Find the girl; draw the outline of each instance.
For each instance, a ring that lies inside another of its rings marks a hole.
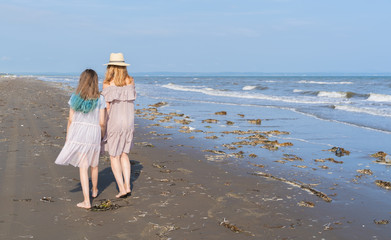
[[[122,53],[112,53],[110,56],[110,61],[108,64],[102,92],[107,102],[107,110],[108,114],[107,127],[107,134],[104,141],[104,149],[109,152],[111,163],[111,167],[118,186],[119,192],[116,196],[118,198],[126,198],[131,192],[130,180],[131,174],[131,167],[128,155],[132,146],[134,129],[134,101],[136,97],[135,86],[133,78],[129,76],[126,68],[129,64],[125,63]]]
[[[81,208],[91,208],[89,193],[88,167],[91,166],[92,194],[92,198],[97,197],[98,193],[97,182],[98,184],[98,167],[101,137],[105,130],[105,109],[106,105],[104,97],[100,95],[98,85],[98,77],[95,71],[91,69],[87,69],[81,74],[78,86],[75,93],[72,94],[68,103],[70,106],[68,123],[67,128],[66,142],[55,163],[61,165],[66,165],[70,164],[79,168],[81,184],[84,200],[76,205]]]

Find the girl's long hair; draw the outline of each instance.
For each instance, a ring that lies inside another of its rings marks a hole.
[[[99,92],[98,77],[97,73],[94,70],[90,69],[85,69],[80,76],[79,82],[78,86],[76,90],[76,94],[80,95],[80,97],[86,100],[91,99],[95,99],[99,98],[100,94]]]
[[[123,86],[128,85],[126,84],[133,81],[133,79],[128,74],[126,66],[122,66],[108,65],[107,68],[105,77],[104,84],[110,84],[113,80],[115,85],[120,87]]]

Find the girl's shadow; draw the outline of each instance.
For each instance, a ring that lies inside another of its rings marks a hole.
[[[99,172],[98,179],[98,186],[99,194],[100,194],[109,186],[113,183],[116,183],[114,176],[112,172],[111,167],[107,167],[105,168]],[[138,161],[134,160],[130,160],[131,166],[131,188],[133,191],[133,182],[137,180],[140,175],[141,171],[143,167]],[[82,191],[80,181],[75,188],[69,191],[72,192],[77,192]],[[117,191],[119,191],[117,185],[116,187]],[[91,186],[91,179],[90,181],[90,188]]]

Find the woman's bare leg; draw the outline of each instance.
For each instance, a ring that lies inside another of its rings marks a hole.
[[[84,201],[77,204],[78,207],[83,208],[91,208],[91,205],[89,195],[89,186],[88,171],[88,167],[79,167],[80,176],[80,180],[82,188],[83,195],[84,197]]]
[[[118,156],[114,157],[110,156],[111,161],[111,165],[112,171],[116,180],[119,190],[119,194],[116,195],[117,198],[126,195],[126,191],[124,185],[123,179],[122,170],[120,162],[120,156]]]
[[[93,198],[97,197],[98,193],[98,166],[94,167],[91,167],[91,173],[92,189],[92,196]]]
[[[124,179],[124,186],[127,193],[130,193],[131,191],[130,181],[131,175],[131,165],[129,160],[128,155],[127,153],[122,153],[120,157],[121,162],[122,172]]]

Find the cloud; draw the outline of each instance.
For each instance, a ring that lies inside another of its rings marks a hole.
[[[2,56],[4,57],[1,57],[1,61],[9,61],[10,59],[10,58],[6,56]]]

